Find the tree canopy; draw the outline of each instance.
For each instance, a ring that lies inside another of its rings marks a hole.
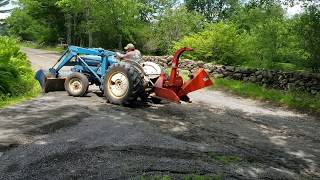
[[[195,60],[203,60],[220,64],[296,70],[305,70],[320,71],[320,59],[319,55],[320,49],[320,15],[320,3],[308,0],[251,0],[247,1],[235,0],[186,0],[182,2],[178,0],[18,0],[19,6],[6,21],[8,35],[19,37],[24,40],[34,41],[40,44],[55,44],[62,40],[69,44],[91,47],[102,47],[108,49],[121,49],[126,43],[133,42],[144,54],[167,54],[182,46],[191,46],[196,50],[191,57]],[[286,8],[297,4],[302,4],[304,12],[291,17],[287,15]],[[0,0],[0,4],[6,4],[9,0]]]

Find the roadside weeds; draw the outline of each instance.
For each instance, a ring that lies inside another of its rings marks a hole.
[[[221,79],[217,78],[219,79],[215,79],[215,85],[212,89],[217,90],[221,90],[226,91],[239,96],[262,101],[273,104],[273,105],[285,107],[291,109],[309,113],[314,114],[320,114],[320,94],[314,95],[309,94],[305,92],[297,91],[284,91],[275,89],[267,88],[257,84],[228,79]]]

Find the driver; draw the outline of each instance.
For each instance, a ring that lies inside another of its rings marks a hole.
[[[137,49],[135,47],[132,43],[130,43],[125,47],[123,48],[126,50],[126,54],[123,54],[117,53],[117,57],[121,60],[131,60],[139,63],[140,61],[141,63],[142,57],[141,52]]]

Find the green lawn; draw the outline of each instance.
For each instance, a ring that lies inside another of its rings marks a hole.
[[[266,101],[270,102],[277,105],[284,106],[290,108],[299,110],[304,111],[316,113],[320,113],[320,92],[316,95],[312,95],[306,92],[288,91],[284,91],[273,89],[263,87],[257,84],[227,79],[215,79],[215,84],[213,89],[217,89],[227,91],[243,97],[248,97],[254,99]]]

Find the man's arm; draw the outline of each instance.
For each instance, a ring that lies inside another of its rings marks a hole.
[[[125,54],[123,54],[117,53],[117,57],[121,59],[129,59],[129,60],[133,58],[134,52],[132,51],[130,52],[129,52]]]
[[[124,54],[122,54],[118,52],[117,51],[116,56],[117,58],[122,59],[124,59],[122,58],[126,55]]]

